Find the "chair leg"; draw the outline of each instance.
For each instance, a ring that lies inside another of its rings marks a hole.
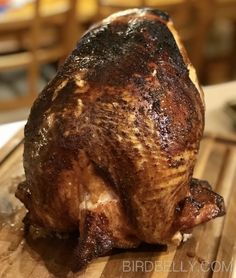
[[[233,23],[234,30],[233,31],[233,44],[230,60],[230,78],[233,79],[234,79],[234,77],[236,73],[236,57],[235,53],[236,45],[236,20],[234,20]]]
[[[195,6],[198,11],[199,19],[199,23],[196,29],[196,33],[195,35],[196,39],[194,40],[192,52],[192,62],[195,67],[200,78],[201,80],[202,75],[204,60],[204,48],[206,44],[206,42],[209,30],[213,20],[215,6],[214,5],[214,1],[210,0],[211,1],[200,0],[202,1],[197,2],[196,6]],[[200,20],[200,17],[202,17],[202,20]]]
[[[39,66],[37,62],[35,60],[30,66],[28,70],[28,94],[31,98],[32,99],[36,98],[37,94],[38,96],[38,91],[39,73]]]

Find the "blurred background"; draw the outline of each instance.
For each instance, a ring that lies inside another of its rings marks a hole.
[[[146,6],[155,7],[168,12],[171,16],[178,30],[187,49],[190,58],[196,69],[202,85],[211,85],[236,80],[236,0],[148,0],[144,1],[136,0],[29,0],[0,0],[0,124],[26,119],[33,101],[48,81],[55,75],[57,68],[63,61],[83,33],[90,25],[114,12],[128,8]]]

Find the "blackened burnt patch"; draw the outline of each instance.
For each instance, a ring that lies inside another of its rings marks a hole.
[[[159,14],[151,19],[143,17],[134,17],[127,16],[121,19],[119,17],[111,23],[104,24],[101,26],[97,26],[92,29],[82,38],[78,44],[74,54],[78,63],[78,68],[86,68],[89,72],[87,78],[90,82],[119,86],[123,86],[129,82],[135,74],[140,74],[145,78],[150,72],[149,63],[158,63],[162,62],[172,64],[178,67],[179,71],[186,74],[188,71],[174,39],[166,24],[160,21]],[[147,12],[153,14],[152,9]]]

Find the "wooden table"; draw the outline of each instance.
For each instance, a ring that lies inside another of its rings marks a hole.
[[[151,246],[134,250],[116,251],[111,255],[96,259],[84,270],[73,275],[67,267],[67,263],[71,258],[73,248],[77,239],[69,238],[65,239],[53,238],[37,238],[37,233],[33,237],[23,238],[22,219],[25,214],[25,210],[22,205],[14,196],[16,186],[24,177],[22,164],[23,142],[23,133],[22,126],[25,122],[20,122],[15,130],[19,129],[18,133],[0,149],[0,277],[17,278],[76,277],[92,278],[141,277],[161,278],[184,277],[236,277],[236,188],[236,135],[226,135],[218,129],[218,135],[208,129],[202,141],[197,164],[194,173],[195,177],[206,179],[212,184],[214,190],[223,196],[228,210],[226,215],[194,228],[192,238],[178,248],[171,248],[167,249],[159,246]],[[220,113],[224,102],[235,96],[236,82],[205,88],[207,111],[207,126],[212,127],[214,117],[209,120],[209,115],[216,110]],[[7,126],[0,128],[0,140],[3,131],[7,132]],[[226,125],[218,122],[215,127]]]

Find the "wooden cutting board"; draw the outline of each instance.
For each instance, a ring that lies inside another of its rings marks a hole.
[[[72,256],[73,247],[76,243],[76,238],[45,237],[39,239],[37,231],[30,237],[24,238],[23,233],[23,226],[22,221],[25,211],[20,202],[13,196],[17,185],[24,178],[22,164],[23,142],[23,133],[21,130],[0,152],[0,277],[16,278],[76,277],[112,277],[125,277],[129,278],[150,277],[188,277],[232,277],[236,270],[234,270],[236,251],[236,137],[223,137],[210,134],[206,135],[202,141],[194,176],[203,179],[207,179],[213,187],[213,189],[224,197],[227,209],[227,215],[196,227],[193,231],[192,238],[177,248],[172,247],[168,249],[164,246],[143,246],[135,250],[116,250],[108,256],[96,259],[84,270],[75,274],[71,273],[67,266]]]

